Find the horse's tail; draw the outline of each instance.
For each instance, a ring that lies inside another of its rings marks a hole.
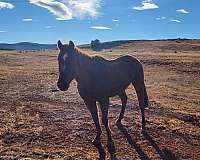
[[[142,108],[147,108],[148,106],[148,97],[146,89],[145,84],[144,82],[138,82],[140,83],[135,83],[133,84],[134,88],[135,88],[139,103],[139,107]]]
[[[145,83],[144,86],[144,106],[146,109],[149,105],[148,94],[147,93]]]
[[[145,84],[144,79],[144,75],[143,68],[141,63],[138,63],[138,69],[136,73],[135,77],[132,82],[133,85],[136,91],[139,103],[140,108],[144,108],[148,107],[148,95],[147,93]]]
[[[143,68],[141,63],[136,63],[138,64],[137,67],[138,67],[134,78],[132,82],[133,85],[136,91],[139,103],[140,111],[141,109],[142,121],[142,129],[145,129],[145,125],[146,123],[145,118],[145,114],[144,114],[146,106],[147,108],[148,106],[148,97],[145,84],[144,79],[144,75]]]

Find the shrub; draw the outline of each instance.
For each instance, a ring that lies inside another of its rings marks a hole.
[[[91,42],[90,46],[92,50],[97,51],[103,50],[102,49],[100,40],[97,39],[92,41]]]

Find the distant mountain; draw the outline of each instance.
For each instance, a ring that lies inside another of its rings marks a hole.
[[[0,50],[36,50],[51,49],[56,48],[56,44],[43,44],[35,43],[25,42],[22,42],[18,43],[11,44],[5,43],[0,43]]]
[[[136,43],[140,44],[144,42],[165,41],[175,42],[179,43],[184,42],[194,42],[199,44],[200,43],[200,40],[198,39],[186,39],[178,38],[176,39],[167,39],[149,40],[119,40],[115,41],[101,42],[101,49],[107,49],[111,48],[128,44]],[[10,44],[6,43],[0,43],[0,50],[40,50],[49,49],[53,49],[57,48],[57,45],[55,44],[43,44],[27,42],[21,42],[19,43]],[[81,44],[83,45],[79,45],[76,47],[82,48],[91,49],[91,44]],[[199,45],[197,47],[193,45],[193,50],[199,50]],[[171,46],[172,49],[174,49],[174,46]],[[165,49],[165,48],[166,47],[162,48]]]

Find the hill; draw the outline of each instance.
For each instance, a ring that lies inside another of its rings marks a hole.
[[[37,43],[25,42],[21,42],[19,43],[10,44],[6,43],[0,43],[0,49],[3,50],[36,50],[51,49],[56,48],[56,44],[41,44]]]
[[[101,45],[101,49],[110,49],[123,47],[128,48],[130,47],[137,51],[144,51],[148,50],[161,52],[164,51],[170,51],[168,52],[175,51],[200,51],[200,40],[194,39],[183,39],[177,38],[179,39],[170,39],[152,40],[120,40],[116,41],[102,42]],[[80,48],[90,49],[90,44],[79,45]]]

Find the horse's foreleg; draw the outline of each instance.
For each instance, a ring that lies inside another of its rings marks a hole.
[[[109,127],[108,120],[108,115],[109,101],[107,98],[106,100],[104,100],[100,102],[100,106],[102,114],[102,122],[105,127],[107,134],[109,140],[111,137],[111,131]]]
[[[85,101],[85,103],[91,114],[93,120],[95,124],[96,130],[97,131],[96,136],[92,143],[95,145],[95,146],[100,144],[100,137],[102,132],[101,129],[99,122],[98,112],[96,104],[96,101],[87,101],[89,100]]]
[[[100,101],[100,105],[102,114],[102,122],[105,127],[107,134],[108,140],[107,142],[108,146],[108,150],[111,155],[112,156],[110,157],[115,156],[116,151],[115,150],[114,142],[113,142],[110,128],[108,122],[108,114],[109,104],[109,100],[108,98],[104,99],[106,100]]]
[[[120,124],[122,119],[124,118],[124,114],[127,102],[127,96],[125,92],[125,89],[123,92],[119,94],[119,98],[120,98],[122,102],[122,106],[120,114],[116,122],[118,124]]]

